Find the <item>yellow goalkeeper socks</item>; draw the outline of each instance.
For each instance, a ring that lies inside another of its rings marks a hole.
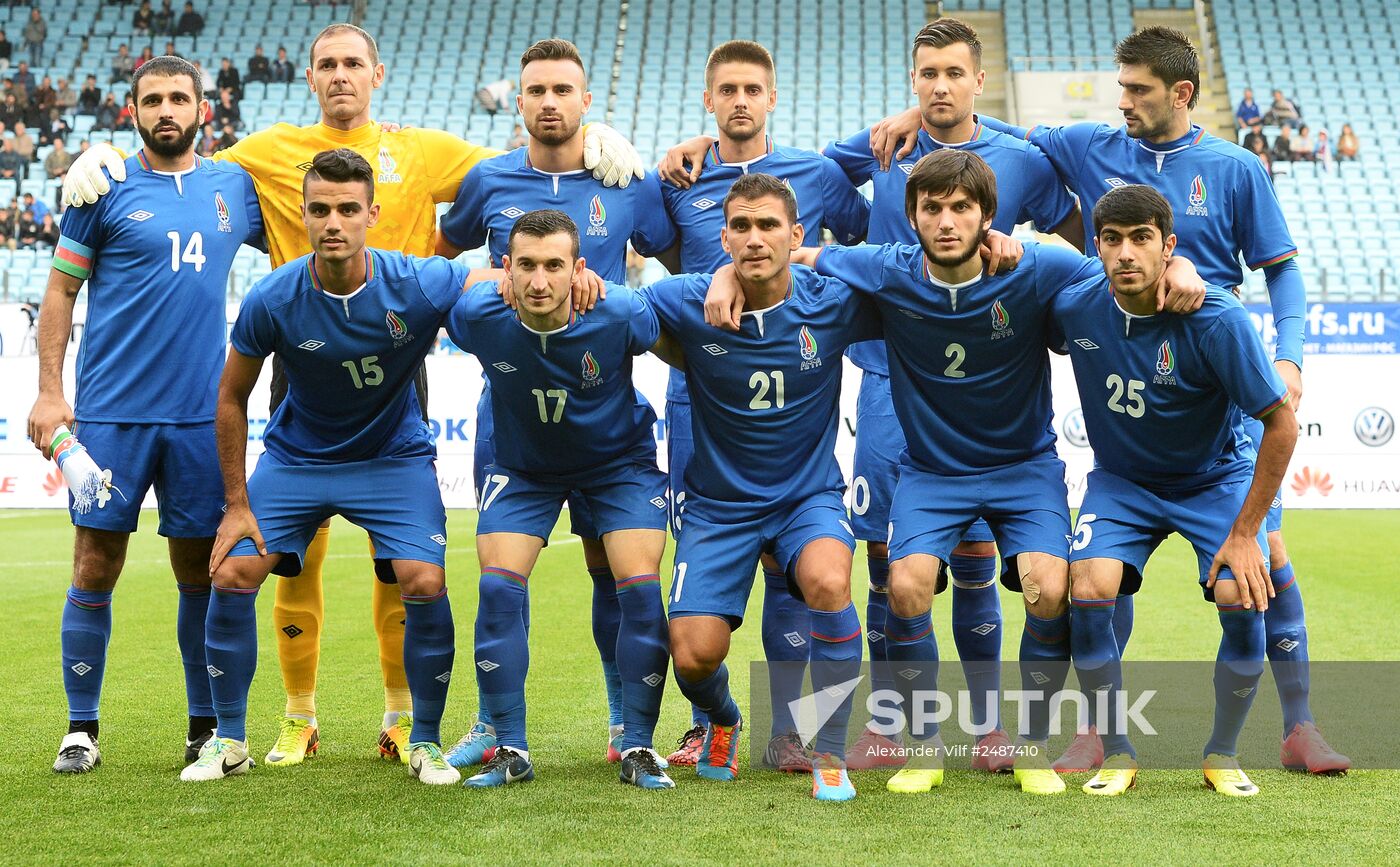
[[[373,619],[378,641],[380,662],[384,681],[386,713],[412,712],[412,703],[404,662],[405,612],[398,585],[387,584],[375,579],[373,594]]]
[[[328,527],[320,527],[306,552],[301,574],[294,578],[282,578],[277,581],[273,614],[281,670],[287,695],[286,714],[311,717],[316,716],[315,693],[324,607],[322,587],[322,568],[328,549],[330,531]]]

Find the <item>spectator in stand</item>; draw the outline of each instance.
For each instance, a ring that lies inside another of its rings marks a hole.
[[[271,82],[288,83],[294,81],[295,71],[284,47],[278,47],[277,56],[272,64],[271,73]]]
[[[231,90],[221,89],[219,102],[214,110],[214,122],[217,127],[221,128],[228,126],[239,132],[244,128],[238,104],[233,98]]]
[[[47,117],[49,110],[55,106],[57,95],[53,87],[50,76],[45,75],[42,79],[40,85],[31,95],[31,104],[33,112],[41,118]]]
[[[135,35],[146,36],[150,34],[153,26],[153,18],[154,14],[149,0],[143,0],[132,16],[132,29]]]
[[[176,20],[176,15],[170,0],[163,0],[160,9],[155,12],[152,21],[152,31],[157,34],[166,35],[174,35]]]
[[[0,123],[3,123],[5,129],[11,129],[18,123],[22,122],[24,115],[16,99],[15,94],[12,92],[5,95],[3,103],[0,103]]]
[[[510,79],[501,79],[486,84],[479,88],[476,95],[478,103],[484,110],[493,115],[501,111],[508,111],[511,107],[510,95],[516,84]]]
[[[230,58],[226,57],[221,60],[221,66],[216,78],[216,87],[221,93],[226,90],[230,92],[235,103],[240,102],[243,96],[241,75],[232,62]]]
[[[134,70],[134,59],[130,54],[128,45],[124,43],[119,45],[117,54],[111,63],[111,76],[110,83],[129,81]]]
[[[16,241],[18,249],[35,249],[39,236],[39,225],[35,220],[34,214],[30,211],[23,211],[19,218],[16,236]]]
[[[264,54],[263,48],[260,44],[255,47],[254,55],[249,60],[245,77],[248,82],[267,82],[271,80],[271,64]]]
[[[40,224],[39,245],[41,249],[49,249],[57,246],[59,235],[59,231],[52,212],[45,214]]]
[[[31,193],[25,193],[23,199],[25,211],[32,214],[36,222],[42,223],[43,217],[50,214],[50,209],[46,203],[38,199]]]
[[[17,226],[17,209],[0,208],[0,237],[4,238],[3,245],[9,249],[15,249],[15,234]]]
[[[193,2],[186,2],[177,24],[176,36],[199,36],[204,28],[205,24],[203,17],[194,11]]]
[[[202,135],[198,144],[197,149],[198,154],[202,156],[208,157],[213,155],[218,145],[218,140],[211,123],[205,123],[202,129]]]
[[[108,93],[95,112],[94,129],[114,129],[118,116],[124,108],[115,102],[115,94]]]
[[[1292,162],[1294,150],[1291,135],[1291,127],[1283,126],[1270,151],[1271,158],[1276,167],[1280,164]]]
[[[36,148],[36,144],[24,122],[19,122],[14,125],[14,135],[15,149],[27,163],[33,161]]]
[[[90,146],[90,142],[87,138],[80,140],[78,153],[75,158],[79,158],[89,150]]]
[[[217,143],[215,148],[215,152],[221,151],[234,146],[238,140],[234,130],[231,126],[226,125],[222,127],[222,134]]]
[[[67,115],[73,114],[78,100],[77,94],[72,88],[67,78],[60,76],[55,92],[54,107],[59,109],[60,113]]]
[[[48,119],[40,126],[39,141],[41,145],[51,145],[62,142],[71,131],[71,128],[56,106],[50,109]]]
[[[1343,125],[1336,144],[1336,160],[1341,161],[1353,161],[1358,159],[1360,143],[1349,123]]]
[[[1309,126],[1304,123],[1298,130],[1298,135],[1292,138],[1291,147],[1294,161],[1312,161],[1314,157],[1314,145]]]
[[[1243,97],[1237,108],[1235,115],[1238,129],[1258,131],[1264,125],[1260,109],[1254,99],[1252,89],[1246,88]]]
[[[47,35],[47,24],[37,4],[32,9],[23,31],[23,35],[29,54],[29,64],[35,67],[42,67],[44,63],[43,50]]]
[[[22,179],[26,173],[27,163],[15,149],[14,137],[6,135],[0,148],[0,178],[7,179]]]
[[[1331,171],[1333,160],[1332,148],[1327,130],[1325,128],[1318,131],[1316,146],[1312,154],[1312,160],[1320,165],[1322,170]]]
[[[133,67],[133,71],[138,70],[146,62],[154,58],[153,47],[149,45],[142,49],[142,52],[134,62]]]
[[[529,140],[521,124],[517,123],[514,126],[512,135],[505,146],[505,150],[509,151],[527,146]]]
[[[1258,153],[1262,151],[1267,151],[1268,147],[1267,140],[1260,127],[1250,127],[1248,132],[1244,136],[1241,146],[1254,153]]]
[[[135,130],[134,115],[131,102],[131,94],[129,90],[124,95],[120,103],[120,108],[113,126],[113,130]]]
[[[36,82],[29,64],[25,61],[20,61],[13,77],[14,82],[17,87],[24,87],[26,94],[31,94],[36,88]]]
[[[11,57],[13,49],[13,45],[8,39],[4,29],[0,29],[0,74],[7,72],[11,63]]]
[[[1301,122],[1301,111],[1296,102],[1285,97],[1281,90],[1275,89],[1273,93],[1273,103],[1263,119],[1264,123],[1268,125],[1288,126],[1297,129]]]
[[[53,149],[45,160],[44,165],[46,174],[49,178],[61,180],[65,177],[73,161],[73,156],[66,148],[63,138],[54,138],[53,143]]]
[[[181,56],[176,49],[175,43],[173,41],[167,40],[163,51],[163,55],[168,56],[180,57]]]
[[[217,94],[216,84],[213,75],[206,69],[202,65],[200,61],[196,60],[192,62],[200,74],[201,89],[205,98],[211,100],[216,98]]]
[[[96,115],[104,94],[98,86],[94,75],[90,74],[86,78],[83,87],[78,96],[76,111],[80,114]]]

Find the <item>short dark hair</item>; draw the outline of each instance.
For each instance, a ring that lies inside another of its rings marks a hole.
[[[303,197],[309,183],[314,180],[320,180],[337,183],[359,182],[365,185],[370,203],[374,202],[375,173],[369,163],[362,155],[348,148],[338,148],[317,153],[311,162],[311,166],[306,172],[303,182]]]
[[[1173,233],[1173,212],[1167,200],[1154,187],[1138,184],[1113,188],[1098,200],[1092,214],[1095,237],[1099,235],[1105,225],[1135,226],[1142,225],[1155,225],[1161,232],[1164,239]]]
[[[1183,31],[1163,26],[1151,26],[1139,30],[1119,42],[1115,50],[1115,61],[1120,65],[1139,65],[1148,67],[1152,75],[1160,79],[1169,88],[1181,81],[1189,82],[1193,89],[1187,108],[1192,109],[1196,106],[1200,91],[1199,55]]]
[[[556,234],[565,234],[571,239],[571,255],[574,260],[578,259],[580,243],[577,225],[567,214],[556,209],[540,209],[525,213],[515,221],[508,238],[508,252],[513,254],[514,242],[517,236],[522,235],[534,238],[543,238]]]
[[[709,55],[705,67],[705,80],[707,89],[713,84],[714,70],[720,65],[728,63],[745,63],[760,66],[768,72],[769,88],[775,85],[775,67],[771,53],[763,46],[755,41],[745,40],[730,40],[715,47]]]
[[[149,75],[169,77],[188,76],[191,83],[191,90],[197,103],[203,97],[200,73],[190,61],[175,56],[163,55],[151,59],[142,64],[135,72],[131,80],[130,98],[134,103],[139,97],[140,82]]]
[[[798,212],[796,198],[790,186],[773,175],[762,173],[749,173],[741,176],[733,182],[722,203],[722,210],[727,221],[729,205],[733,200],[742,199],[751,201],[770,196],[777,197],[784,206],[789,222],[795,225],[798,221]]]
[[[520,65],[522,72],[529,63],[537,61],[558,60],[570,61],[578,65],[583,72],[587,81],[587,71],[580,54],[575,44],[562,38],[550,38],[537,41],[523,52],[520,59]]]
[[[309,65],[314,66],[315,62],[317,44],[324,38],[341,33],[353,33],[362,37],[368,46],[371,65],[379,65],[380,57],[375,40],[366,30],[353,24],[342,22],[329,24],[321,30],[314,39],[310,47],[309,58]]]
[[[911,53],[911,63],[917,63],[917,52],[921,46],[941,48],[960,43],[966,44],[971,52],[974,64],[974,72],[981,70],[982,45],[976,31],[969,25],[960,19],[948,17],[938,19],[925,25],[914,38]]]
[[[946,196],[960,189],[980,205],[983,221],[994,219],[997,208],[997,182],[995,174],[988,164],[978,155],[969,151],[955,148],[941,148],[917,160],[909,175],[905,189],[905,216],[913,222],[920,193],[926,193],[936,196]]]

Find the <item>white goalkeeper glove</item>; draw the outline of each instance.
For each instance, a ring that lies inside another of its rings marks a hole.
[[[642,179],[645,175],[645,167],[638,153],[630,142],[613,128],[601,123],[589,123],[584,131],[584,166],[606,186],[625,188],[633,178]]]
[[[113,181],[122,182],[126,177],[125,157],[120,151],[109,143],[99,142],[91,145],[88,150],[77,157],[70,167],[65,177],[62,192],[62,200],[66,205],[76,207],[94,203],[110,191],[110,184],[102,169],[106,168]]]

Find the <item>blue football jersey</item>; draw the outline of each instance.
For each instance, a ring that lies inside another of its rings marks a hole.
[[[500,299],[495,282],[474,285],[455,305],[448,320],[448,334],[460,348],[477,356],[490,385],[496,464],[527,474],[567,475],[597,468],[640,447],[654,448],[652,428],[657,416],[632,385],[632,357],[649,351],[661,335],[655,314],[635,291],[616,283],[608,286],[607,297],[585,314],[573,312],[564,328],[543,334],[529,329]]]
[[[1086,237],[1093,237],[1092,211],[1099,198],[1114,187],[1130,184],[1151,185],[1167,199],[1173,210],[1178,253],[1192,261],[1206,283],[1233,289],[1243,281],[1242,263],[1253,270],[1276,264],[1298,255],[1269,176],[1256,156],[1233,143],[1214,137],[1195,125],[1185,137],[1162,145],[1130,137],[1124,127],[1085,123],[1054,127],[1035,127],[1027,132],[1029,141],[1045,151],[1061,177],[1080,198]],[[1300,280],[1288,290],[1271,287],[1271,302],[1279,332],[1277,356],[1301,363],[1305,290]]]
[[[262,248],[263,223],[254,184],[242,167],[195,157],[194,169],[177,174],[151,170],[142,150],[126,160],[127,179],[93,205],[65,210],[53,267],[88,282],[87,317],[77,361],[76,418],[80,421],[147,423],[187,423],[213,420],[226,342],[225,300],[229,272],[239,246],[246,243]]]
[[[837,164],[813,151],[773,145],[770,137],[766,154],[745,163],[725,163],[720,157],[717,141],[709,150],[700,179],[689,190],[681,190],[669,184],[658,184],[665,206],[679,233],[681,269],[687,273],[712,273],[733,260],[721,244],[721,231],[725,224],[722,203],[734,181],[747,173],[768,173],[788,183],[797,202],[798,219],[804,228],[804,246],[820,246],[822,228],[831,231],[839,243],[855,243],[866,236],[870,217],[870,202],[851,184]],[[679,402],[688,402],[684,374],[672,370],[666,399]]]
[[[517,219],[528,211],[550,208],[563,211],[576,223],[580,237],[580,255],[585,258],[587,266],[608,282],[623,283],[626,278],[626,247],[629,240],[640,254],[651,257],[671,247],[676,242],[676,232],[662,205],[657,183],[631,183],[626,188],[606,187],[585,170],[560,173],[543,172],[530,165],[527,148],[519,148],[478,163],[464,178],[453,205],[440,221],[440,231],[451,244],[467,251],[486,244],[493,264],[499,267],[508,249],[508,236]]]
[[[983,276],[956,287],[934,282],[927,273],[921,247],[896,245],[824,248],[817,261],[817,272],[843,280],[857,291],[872,294],[880,313],[889,352],[892,401],[907,442],[907,460],[918,470],[945,475],[966,475],[1006,467],[1051,451],[1054,447],[1046,326],[1052,300],[1063,288],[1102,271],[1099,261],[1057,246],[1026,242],[1024,258],[1013,272]]]
[[[1053,302],[1051,345],[1066,345],[1073,364],[1085,423],[1096,464],[1122,477],[1156,490],[1189,490],[1251,476],[1253,463],[1232,426],[1236,406],[1256,418],[1268,414],[1286,399],[1285,385],[1271,363],[1245,309],[1230,292],[1210,286],[1201,310],[1189,315],[1134,316],[1123,311],[1114,298],[1107,277],[1100,275],[1062,291]]]
[[[920,158],[943,148],[958,148],[973,152],[986,161],[996,175],[998,207],[991,228],[1009,235],[1017,224],[1031,221],[1041,232],[1050,232],[1073,214],[1075,202],[1044,153],[1021,139],[987,128],[979,122],[969,142],[948,145],[934,139],[926,130],[920,129],[914,151],[882,172],[870,146],[869,127],[845,140],[829,144],[823,152],[840,165],[854,185],[872,182],[873,196],[868,243],[918,245],[918,237],[905,214],[905,191],[908,175]],[[864,370],[889,376],[887,351],[881,342],[867,342],[851,347],[849,359]]]
[[[838,425],[842,354],[852,341],[878,335],[878,318],[867,302],[838,280],[822,277],[802,266],[793,266],[789,294],[781,303],[762,311],[744,312],[738,334],[706,325],[702,306],[712,278],[709,274],[669,277],[642,290],[666,330],[680,341],[691,377],[693,453],[685,472],[685,490],[705,498],[762,510],[797,501],[823,490],[844,490],[844,481],[833,451]]]
[[[280,357],[288,384],[287,398],[273,411],[265,433],[266,454],[284,464],[334,464],[382,458],[436,454],[433,440],[421,414],[413,383],[415,374],[436,341],[437,332],[465,286],[468,268],[440,257],[418,258],[398,252],[366,249],[366,283],[345,297],[324,292],[314,269],[314,254],[288,262],[257,283],[245,298],[231,334],[232,347],[245,356],[264,357],[275,352]]]

